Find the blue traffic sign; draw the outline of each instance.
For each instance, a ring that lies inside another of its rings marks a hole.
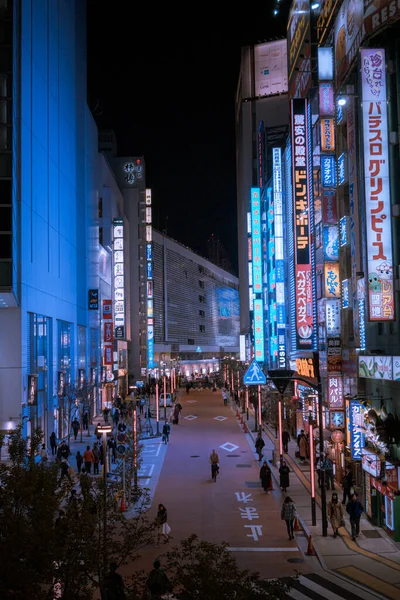
[[[262,385],[266,384],[266,378],[263,372],[256,361],[253,361],[249,367],[245,375],[243,380],[245,385]]]

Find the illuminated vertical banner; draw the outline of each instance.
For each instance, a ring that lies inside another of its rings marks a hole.
[[[125,322],[124,271],[124,226],[123,217],[113,219],[113,263],[114,295],[114,335],[115,339],[125,339]]]
[[[276,307],[277,331],[278,355],[277,364],[278,368],[286,368],[286,337],[285,332],[286,328],[285,291],[284,254],[283,231],[283,205],[282,182],[282,154],[280,148],[273,148],[273,184],[274,206],[275,247],[275,285]]]
[[[309,176],[311,155],[310,138],[310,128],[308,108],[308,101],[304,99],[292,99],[291,104],[291,129],[292,151],[292,179],[294,223],[294,234],[295,284],[296,310],[296,350],[312,349],[314,345],[314,335],[313,281],[312,272],[311,236],[313,217],[312,212],[313,208],[310,199],[312,193]]]
[[[251,219],[252,229],[251,233],[252,239],[252,262],[253,294],[262,294],[262,252],[261,229],[261,215],[260,192],[260,188],[251,188]]]
[[[365,202],[367,246],[368,292],[368,316],[370,321],[394,321],[394,293],[390,196],[387,105],[385,51],[381,49],[361,49],[362,101],[365,192]]]
[[[264,334],[263,303],[263,299],[254,299],[254,340],[255,360],[258,362],[264,362],[265,358],[264,351]]]
[[[151,189],[145,189],[145,212],[146,234],[146,268],[147,290],[147,369],[154,369],[154,326],[153,303],[153,284],[152,286],[153,272],[152,219],[152,198]]]

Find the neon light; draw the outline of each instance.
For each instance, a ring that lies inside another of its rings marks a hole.
[[[255,359],[258,362],[264,362],[265,358],[264,351],[264,334],[263,301],[260,299],[254,299],[254,337]]]
[[[251,212],[252,228],[251,232],[252,238],[252,252],[253,274],[253,293],[258,294],[262,293],[262,254],[261,231],[261,217],[260,194],[260,188],[251,188]]]

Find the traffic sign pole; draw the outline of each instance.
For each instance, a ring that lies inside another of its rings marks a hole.
[[[249,390],[247,385],[246,384],[245,391],[245,398],[246,404],[247,418],[247,422],[249,419]]]
[[[261,401],[261,387],[262,386],[258,385],[258,425],[259,431],[262,431],[262,420]]]

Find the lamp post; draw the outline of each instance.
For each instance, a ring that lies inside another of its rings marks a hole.
[[[137,408],[135,404],[133,414],[133,456],[134,478],[134,493],[136,497],[138,488],[138,484],[137,461]]]
[[[97,429],[99,433],[102,433],[103,453],[103,521],[103,566],[105,571],[107,568],[107,554],[106,550],[107,546],[106,534],[107,528],[107,474],[108,470],[107,453],[107,443],[106,438],[107,434],[112,432],[112,425],[99,425]]]
[[[316,396],[308,396],[312,399],[308,406],[309,416],[309,428],[310,450],[309,448],[310,456],[310,472],[311,494],[311,508],[312,522],[312,526],[316,526],[316,512],[315,489],[315,478],[314,455],[313,432],[312,398]]]
[[[166,378],[165,369],[164,372],[163,380],[164,400],[164,420],[166,420]]]
[[[157,382],[155,387],[155,391],[156,409],[156,415],[157,433],[157,437],[159,434],[159,389],[158,382]]]
[[[283,394],[279,394],[278,407],[278,427],[279,443],[279,447],[280,461],[282,461],[283,454],[282,431],[282,406]]]

